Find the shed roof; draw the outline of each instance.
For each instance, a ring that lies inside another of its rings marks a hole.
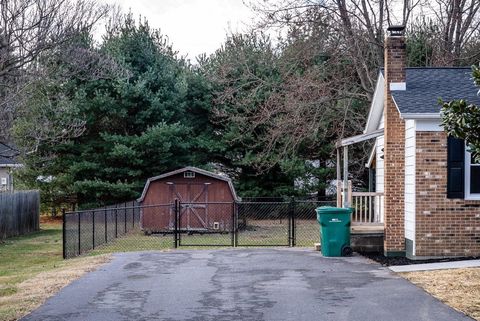
[[[158,180],[188,171],[191,171],[203,175],[227,182],[229,186],[231,192],[235,200],[238,200],[233,184],[230,178],[217,174],[201,169],[194,167],[189,166],[180,169],[162,174],[148,179],[141,196],[137,201],[142,202],[145,197],[151,182]]]

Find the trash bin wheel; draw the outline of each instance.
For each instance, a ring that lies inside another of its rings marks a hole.
[[[343,256],[351,256],[353,252],[352,248],[349,246],[345,245],[342,247],[341,254]]]

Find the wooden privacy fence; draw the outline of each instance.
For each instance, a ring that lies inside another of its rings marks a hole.
[[[6,192],[0,193],[0,239],[20,235],[39,230],[40,197],[39,191],[18,191],[14,192]]]

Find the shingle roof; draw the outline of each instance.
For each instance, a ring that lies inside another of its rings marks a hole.
[[[14,165],[19,163],[15,160],[15,156],[19,155],[18,154],[18,152],[15,148],[0,142],[0,164],[3,165]]]
[[[0,157],[0,165],[14,165],[19,163],[12,158],[9,158],[1,156]]]
[[[472,77],[472,71],[470,67],[452,68],[406,68],[406,91],[392,91],[392,95],[397,106],[402,114],[414,114],[439,113],[441,107],[438,102],[439,97],[447,101],[458,99],[464,99],[470,103],[480,104],[480,98],[477,94],[479,88],[475,86]]]

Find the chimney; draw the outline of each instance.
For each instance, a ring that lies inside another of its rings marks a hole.
[[[390,26],[387,30],[388,34],[385,43],[385,74],[386,82],[388,85],[387,90],[394,91],[406,90],[406,74],[405,70],[406,64],[406,50],[404,32],[405,26]]]
[[[396,91],[406,91],[406,69],[405,71],[406,60],[405,39],[403,34],[404,26],[392,26],[388,28],[388,34],[385,40],[385,65],[384,73],[385,77],[384,114],[384,228],[384,251],[386,256],[393,256],[404,255],[405,251],[404,205],[405,191],[405,123],[401,117],[392,95]]]

